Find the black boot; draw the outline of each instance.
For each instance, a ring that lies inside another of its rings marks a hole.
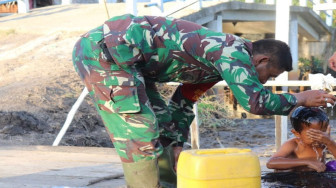
[[[177,184],[177,178],[176,173],[174,169],[175,161],[173,149],[171,145],[169,145],[163,149],[163,152],[158,159],[159,172],[160,176],[160,183],[162,187],[167,188],[176,188]]]

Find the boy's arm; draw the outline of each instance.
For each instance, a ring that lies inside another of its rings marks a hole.
[[[331,139],[330,135],[331,129],[329,124],[326,132],[323,132],[319,130],[313,129],[308,130],[307,133],[307,135],[313,140],[322,143],[326,145],[329,152],[336,158],[336,145],[335,141]]]
[[[271,157],[267,163],[267,168],[272,169],[284,170],[289,169],[293,169],[291,168],[306,166],[310,168],[314,169],[318,172],[321,172],[325,170],[325,165],[322,163],[318,161],[310,160],[306,159],[290,158],[289,157],[294,151],[297,146],[297,144],[294,139],[291,139],[283,144],[280,148],[278,152],[277,152]]]
[[[295,149],[297,144],[296,143],[293,139],[290,140],[285,142],[276,153],[272,155],[272,156],[266,164],[267,168],[272,169],[287,169],[292,168],[297,166],[297,164],[293,165],[292,163],[295,162],[295,159],[289,158],[288,157],[293,153]]]

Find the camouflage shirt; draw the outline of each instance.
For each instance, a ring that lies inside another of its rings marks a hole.
[[[270,114],[287,115],[297,102],[296,98],[290,94],[274,94],[263,86],[258,79],[258,74],[252,62],[251,56],[252,50],[252,43],[234,35],[211,31],[201,26],[194,23],[179,19],[150,16],[141,16],[137,17],[128,14],[112,18],[104,23],[103,30],[106,45],[115,62],[121,67],[127,71],[133,71],[128,67],[134,67],[142,73],[145,79],[150,79],[157,82],[169,82],[192,83],[192,84],[216,82],[225,80],[234,94],[240,104],[248,111],[255,114]]]

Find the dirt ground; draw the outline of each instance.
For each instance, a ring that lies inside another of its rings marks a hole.
[[[24,15],[0,15],[0,146],[9,145],[51,145],[59,132],[70,110],[84,87],[72,66],[71,55],[73,46],[80,35],[87,31],[87,26],[97,24],[94,19],[101,20],[104,16],[92,10],[88,11],[85,7],[76,5],[70,7],[54,6],[57,8],[45,7]],[[237,147],[242,148],[251,148],[261,156],[270,156],[274,150],[274,119],[241,119],[233,119],[233,124],[215,128],[201,128],[201,148]],[[102,123],[95,110],[89,97],[87,97],[76,114],[74,119],[60,145],[86,146],[113,147]],[[81,23],[73,20],[73,28],[67,21],[71,16],[65,14],[69,10],[79,10],[83,8],[82,14],[76,13],[76,15],[92,14],[92,20],[87,20],[87,25],[80,27],[75,24]],[[67,26],[59,25],[64,22]],[[55,17],[64,21],[55,20]],[[51,32],[50,28],[55,28]]]

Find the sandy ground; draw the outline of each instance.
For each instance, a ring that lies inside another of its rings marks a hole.
[[[66,6],[54,6],[36,9],[27,14],[0,15],[0,128],[0,147],[6,145],[51,145],[62,126],[69,111],[84,87],[72,66],[71,57],[73,45],[81,34],[101,24],[105,20],[106,16],[102,5],[70,5]],[[201,128],[201,148],[212,148],[227,147],[250,148],[261,157],[269,157],[274,151],[274,119],[234,119],[234,123],[215,128]],[[61,141],[61,145],[84,146],[113,147],[102,123],[93,107],[90,98],[85,99],[65,136]],[[116,14],[125,9],[124,4],[108,5],[112,13]]]

